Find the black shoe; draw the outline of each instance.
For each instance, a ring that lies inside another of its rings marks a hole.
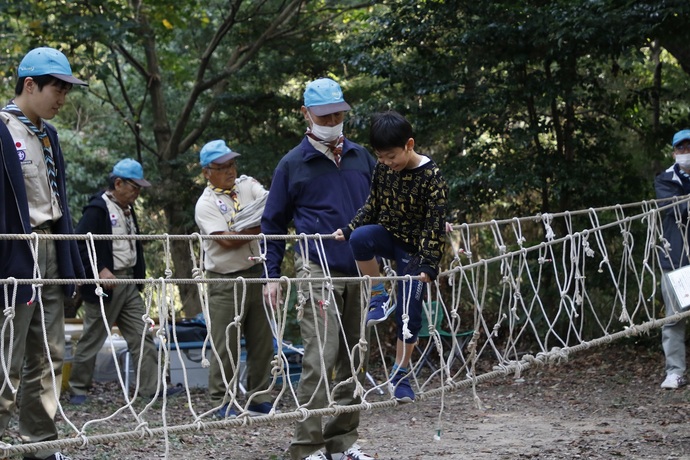
[[[53,454],[45,459],[43,460],[71,460],[71,458],[66,456],[63,454],[59,452]],[[33,457],[23,457],[24,460],[39,460]]]
[[[181,385],[177,385],[177,386],[167,388],[165,394],[166,397],[169,398],[180,394],[184,392],[185,388]],[[149,395],[152,400],[156,395],[156,393]]]

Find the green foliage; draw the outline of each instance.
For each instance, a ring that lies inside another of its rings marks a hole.
[[[415,123],[418,145],[439,160],[450,184],[456,218],[486,219],[542,211],[553,211],[647,198],[650,188],[639,185],[651,183],[649,157],[661,158],[660,151],[678,126],[679,118],[663,107],[688,106],[681,100],[686,83],[676,79],[683,71],[667,56],[669,80],[681,84],[654,89],[654,63],[649,38],[670,26],[678,3],[634,4],[615,2],[478,2],[448,1],[428,2],[392,1],[373,18],[375,25],[349,41],[348,57],[359,71],[373,75],[381,96],[370,107],[381,108],[380,100],[395,101],[386,105],[406,113]],[[654,103],[662,104],[662,116],[654,120]]]

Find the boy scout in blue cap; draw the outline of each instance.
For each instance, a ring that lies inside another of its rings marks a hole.
[[[64,160],[55,128],[45,120],[52,119],[64,104],[67,95],[74,85],[86,86],[85,82],[73,76],[70,64],[64,54],[53,48],[41,47],[31,51],[20,61],[14,99],[0,111],[0,198],[0,233],[7,234],[51,233],[72,235],[73,231],[66,192]],[[64,298],[74,293],[73,285],[45,284],[41,286],[20,285],[17,289],[13,322],[14,334],[12,346],[8,331],[3,338],[5,353],[13,352],[8,375],[0,368],[3,392],[0,396],[0,435],[4,432],[17,405],[16,396],[12,391],[21,383],[22,391],[19,406],[19,432],[25,442],[34,443],[58,439],[58,432],[54,421],[61,387],[53,388],[53,374],[56,382],[61,380],[64,349]],[[35,261],[40,271],[40,277],[46,279],[72,279],[85,277],[75,240],[39,240],[36,261],[31,252],[30,241],[0,241],[0,278],[32,279]],[[23,458],[64,459],[63,455],[53,449],[42,449]]]
[[[372,155],[363,147],[345,138],[342,130],[346,111],[350,110],[339,84],[328,77],[309,82],[304,92],[304,102],[301,112],[307,125],[307,132],[301,143],[282,158],[275,170],[262,222],[262,232],[268,235],[285,235],[292,220],[297,234],[330,234],[336,229],[347,225],[367,199],[375,162]],[[300,328],[304,348],[303,369],[297,391],[298,402],[312,409],[328,407],[327,388],[339,387],[334,396],[336,402],[343,406],[360,403],[360,398],[354,396],[354,383],[342,383],[352,377],[351,364],[358,370],[356,377],[361,380],[365,377],[367,356],[359,363],[359,353],[351,353],[360,340],[361,311],[360,282],[339,282],[337,277],[357,277],[358,273],[354,258],[347,243],[328,240],[321,241],[319,248],[311,239],[308,244],[308,254],[297,254],[295,264],[298,278],[324,278],[327,274],[334,278],[332,293],[319,284],[304,283],[298,287],[309,301],[304,305]],[[289,450],[292,460],[369,460],[374,458],[363,452],[357,444],[360,417],[358,412],[334,415],[322,426],[322,416],[313,416],[297,422]],[[285,240],[269,239],[267,243],[267,278],[280,278],[285,246]],[[267,282],[264,291],[265,300],[274,306],[279,306],[280,288],[277,282]],[[328,266],[321,266],[320,260],[327,261]],[[355,358],[355,363],[350,362],[350,352]],[[334,382],[325,385],[325,378]],[[322,372],[322,359],[326,372]]]

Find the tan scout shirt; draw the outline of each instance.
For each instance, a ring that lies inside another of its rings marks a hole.
[[[0,118],[7,126],[13,138],[22,169],[25,185],[29,210],[31,227],[37,227],[51,220],[55,222],[63,216],[58,200],[53,196],[48,179],[44,157],[42,143],[38,138],[25,124],[18,120],[15,116],[5,112],[0,112]]]
[[[135,235],[136,231],[131,213],[128,213],[114,201],[109,197],[107,193],[103,193],[102,197],[107,205],[113,235]],[[112,243],[113,259],[114,263],[113,270],[120,270],[135,267],[137,256],[136,243],[134,239],[127,240],[121,239],[114,239]]]
[[[234,204],[231,197],[223,193],[214,192],[211,187],[207,187],[197,201],[195,209],[195,220],[202,235],[210,235],[216,232],[230,231],[228,226],[232,225],[235,212]],[[258,241],[254,240],[236,249],[231,250],[221,247],[216,241],[204,240],[204,269],[223,274],[229,274],[249,268],[261,261],[250,259],[250,257],[256,257],[260,254]],[[253,201],[262,197],[269,192],[257,181],[245,174],[236,179],[237,196],[240,204],[240,209]]]

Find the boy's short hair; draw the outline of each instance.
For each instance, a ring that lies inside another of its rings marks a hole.
[[[413,137],[413,130],[411,124],[399,113],[390,109],[390,111],[376,113],[372,117],[370,132],[370,144],[374,150],[380,151],[395,148],[403,148],[409,139]]]
[[[42,75],[40,76],[30,77],[35,82],[40,90],[42,90],[44,86],[54,85],[61,89],[71,89],[73,86],[73,84],[66,82],[51,75]],[[20,77],[17,81],[15,88],[15,96],[22,94],[25,80],[29,77]]]

